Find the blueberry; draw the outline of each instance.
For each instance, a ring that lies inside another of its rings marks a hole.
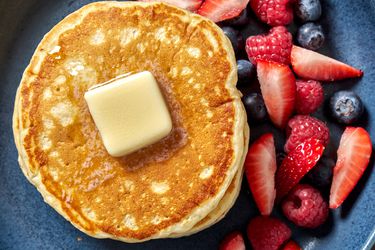
[[[255,76],[256,72],[255,66],[249,61],[247,60],[238,60],[237,63],[238,81],[238,83],[242,85],[249,84],[249,81]]]
[[[300,19],[300,20],[304,22],[311,21],[315,21],[319,19],[322,13],[321,4],[319,0],[298,0],[296,5],[295,6],[295,10],[296,14]]]
[[[265,106],[264,101],[261,95],[257,93],[251,93],[249,94],[244,96],[243,99],[243,103],[244,103],[248,118],[249,122],[260,122],[265,120],[267,116],[267,111]]]
[[[231,27],[227,26],[223,27],[222,28],[222,29],[224,33],[229,39],[231,43],[234,50],[235,54],[237,54],[243,49],[244,45],[244,41],[243,37],[240,32]]]
[[[297,38],[299,44],[303,47],[312,50],[316,50],[320,48],[323,44],[325,40],[325,36],[321,25],[313,23],[310,22],[303,25],[298,29]]]
[[[313,185],[319,188],[323,188],[331,186],[330,185],[332,180],[333,168],[335,166],[335,162],[331,159],[327,157],[323,156],[312,170],[307,174],[307,178],[311,183]]]
[[[354,123],[359,120],[364,111],[364,106],[359,96],[351,91],[337,91],[330,99],[329,106],[332,117],[336,119],[339,123],[350,124]]]
[[[240,14],[240,15],[231,19],[224,21],[224,24],[230,26],[243,26],[249,23],[249,19],[247,9],[245,8]]]

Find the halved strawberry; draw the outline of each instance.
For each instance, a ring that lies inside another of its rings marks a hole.
[[[250,0],[205,0],[201,7],[198,9],[197,13],[210,19],[215,22],[218,22],[233,18],[238,16],[246,7],[249,1]]]
[[[180,8],[188,10],[194,12],[199,9],[199,8],[202,4],[203,0],[139,0],[137,1],[146,2],[162,2],[170,4]]]
[[[293,45],[291,55],[291,62],[294,72],[299,76],[303,78],[324,81],[332,81],[356,77],[361,77],[364,73],[360,70],[355,68],[336,60],[313,51],[296,46]]]
[[[219,250],[246,250],[245,245],[243,237],[241,233],[237,231],[235,231],[225,237],[223,241],[222,241],[220,245]]]
[[[320,140],[313,138],[309,138],[292,150],[283,161],[281,165],[278,169],[276,173],[275,181],[276,189],[277,201],[280,201],[303,177],[306,174],[314,167],[319,160],[325,148],[322,144]]]
[[[296,81],[292,71],[287,65],[279,64],[274,62],[266,61],[259,60],[257,66],[257,72],[261,90],[269,116],[273,123],[279,127],[284,128],[289,118],[293,112],[296,96]]]
[[[251,190],[255,201],[262,215],[269,215],[272,211],[276,194],[275,185],[275,174],[277,166],[276,165],[276,157],[273,134],[268,133],[263,135],[253,143],[249,149],[245,162],[245,173]]]
[[[372,145],[370,137],[367,131],[363,128],[347,127],[342,135],[337,153],[338,157],[334,171],[332,184],[330,194],[330,200],[329,204],[332,209],[338,208],[343,202],[355,186],[363,174],[363,173],[368,165],[372,150]]]

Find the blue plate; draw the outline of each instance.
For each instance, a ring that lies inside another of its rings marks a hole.
[[[151,249],[217,249],[219,243],[227,233],[238,229],[245,233],[248,221],[258,213],[253,201],[245,180],[244,180],[241,193],[235,205],[223,220],[209,229],[192,236],[178,239],[156,240],[140,244],[129,244],[108,240],[100,240],[89,237],[77,230],[43,201],[39,193],[24,177],[17,163],[17,152],[13,142],[12,125],[12,116],[15,93],[23,72],[29,61],[35,48],[46,32],[65,16],[91,1],[85,0],[70,1],[28,0],[0,1],[0,158],[0,249]],[[323,14],[321,22],[327,34],[327,42],[321,52],[362,69],[365,73],[364,78],[357,80],[350,80],[325,84],[325,98],[338,89],[353,89],[362,97],[367,109],[365,118],[360,125],[366,128],[375,139],[375,96],[375,1],[325,0],[323,4]],[[331,212],[330,218],[324,226],[316,230],[298,229],[288,222],[293,230],[293,238],[305,249],[370,249],[374,242],[375,210],[375,174],[372,173],[374,162],[373,157],[369,166],[361,180],[341,208]],[[330,122],[331,142],[325,154],[334,158],[341,134],[344,128]],[[265,125],[252,127],[251,140],[270,129],[276,133],[277,147],[281,150],[284,138],[282,134],[267,124]],[[245,36],[259,33],[266,30],[266,26],[259,24],[254,17],[251,26],[241,30]],[[326,116],[323,111],[318,111],[316,116],[322,118]],[[254,86],[243,90],[243,92],[253,91]],[[294,32],[297,26],[292,24],[289,29]],[[283,219],[276,210],[275,215]]]

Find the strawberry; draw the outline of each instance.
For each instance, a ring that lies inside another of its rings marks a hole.
[[[295,102],[296,88],[295,79],[293,73],[287,65],[279,64],[277,63],[260,60],[257,66],[257,72],[261,90],[269,116],[273,123],[279,127],[284,128],[289,118],[293,112]]]
[[[291,62],[294,72],[299,76],[303,78],[324,81],[332,81],[356,77],[361,77],[364,73],[360,70],[352,67],[348,65],[326,56],[320,54],[311,50],[305,49],[297,46],[293,46],[291,54]]]
[[[313,137],[320,140],[323,145],[326,146],[329,140],[330,134],[329,130],[325,123],[316,118],[310,116],[304,115],[297,115],[290,119],[286,128],[287,136],[287,141],[284,147],[285,152],[288,153],[301,143],[307,139]]]
[[[180,8],[194,12],[199,9],[199,8],[202,4],[203,0],[163,0],[139,0],[137,1],[146,2],[162,2],[170,4]]]
[[[262,59],[268,61],[272,61],[284,64],[290,64],[290,58],[292,46],[292,36],[284,26],[279,26],[271,29],[268,34],[263,35],[251,36],[246,40],[246,51],[248,55],[249,60],[254,64],[256,64],[257,60]]]
[[[363,173],[368,165],[372,150],[372,145],[370,137],[367,131],[363,128],[347,127],[342,135],[337,153],[338,157],[334,171],[330,195],[329,207],[333,209],[338,208],[343,202],[355,186],[363,174]]]
[[[293,5],[294,0],[251,0],[250,4],[253,10],[257,16],[261,21],[266,23],[272,26],[286,25],[292,22],[293,18],[293,8],[292,3]]]
[[[291,236],[291,230],[283,222],[278,219],[269,217],[259,216],[252,219],[249,224],[247,230],[248,237],[254,250],[278,250],[282,244],[288,240]]]
[[[295,242],[291,240],[281,249],[284,250],[301,250],[301,247]]]
[[[222,241],[220,245],[219,250],[246,250],[245,245],[243,237],[241,233],[237,231],[235,231],[225,237],[223,241]]]
[[[245,9],[249,1],[250,0],[206,0],[198,10],[197,13],[210,19],[215,22],[218,22],[233,18],[239,16],[241,12]]]
[[[274,179],[277,166],[276,165],[276,157],[273,134],[269,133],[263,135],[253,143],[249,149],[245,162],[245,173],[251,190],[255,201],[262,215],[269,215],[272,211],[273,206],[275,197],[276,196],[275,183]]]
[[[302,177],[306,174],[313,168],[320,158],[325,148],[322,144],[320,140],[313,138],[309,138],[302,143],[298,145],[295,149],[291,151],[283,161],[281,165],[277,170],[275,179],[276,191],[277,196],[276,200],[279,201],[297,184],[298,184]]]

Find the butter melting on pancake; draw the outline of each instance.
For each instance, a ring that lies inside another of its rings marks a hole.
[[[98,238],[108,237],[129,242],[141,241],[186,232],[217,206],[239,168],[244,151],[243,136],[246,117],[240,99],[240,94],[235,87],[236,79],[235,60],[230,43],[217,26],[204,18],[164,4],[127,2],[98,2],[86,6],[65,18],[48,33],[39,45],[24,75],[17,95],[14,119],[14,131],[22,169],[28,178],[38,189],[48,203],[83,232]],[[172,113],[172,118],[175,129],[170,138],[121,160],[108,156],[82,95],[92,86],[128,72],[139,72],[145,70],[152,72],[162,88]],[[142,167],[135,166],[140,160]],[[168,150],[162,151],[165,146]]]

